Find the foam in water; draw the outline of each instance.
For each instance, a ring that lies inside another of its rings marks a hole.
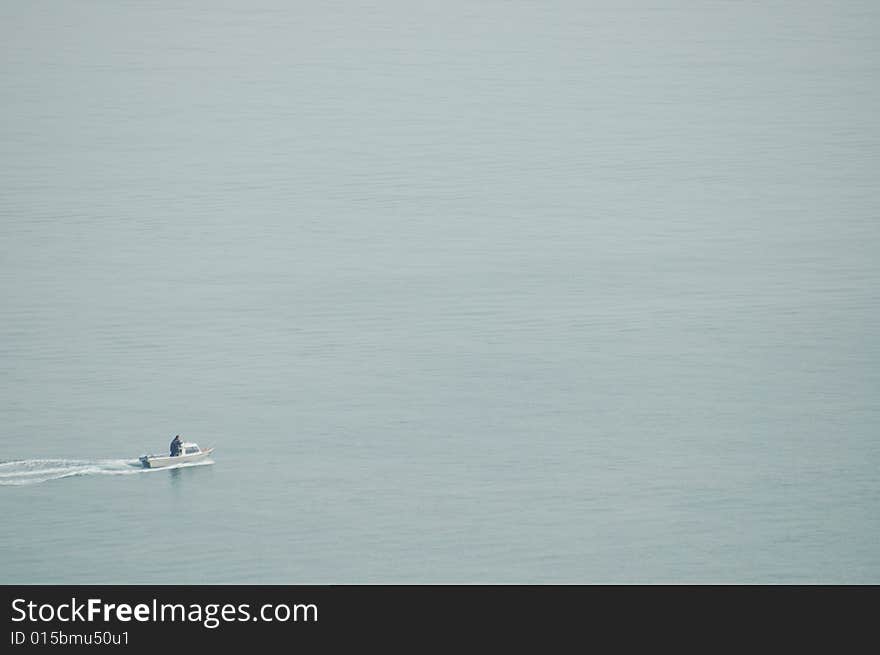
[[[17,486],[35,484],[66,478],[89,475],[126,475],[155,472],[167,469],[213,464],[212,460],[184,463],[159,469],[143,468],[137,459],[87,460],[57,459],[27,459],[0,462],[0,486]]]

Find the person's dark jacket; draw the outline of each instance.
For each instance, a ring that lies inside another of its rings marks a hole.
[[[170,454],[173,458],[173,456],[178,456],[180,452],[181,443],[178,437],[174,437],[176,438],[171,442],[170,447]]]

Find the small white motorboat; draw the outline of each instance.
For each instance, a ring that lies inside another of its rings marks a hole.
[[[197,443],[189,442],[182,442],[179,454],[175,456],[171,456],[167,454],[160,454],[144,455],[139,458],[144,468],[158,468],[196,462],[206,459],[213,453],[214,448],[201,449]]]

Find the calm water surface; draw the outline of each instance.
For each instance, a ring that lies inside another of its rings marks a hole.
[[[880,193],[880,4],[873,2],[599,2],[376,2],[39,2],[0,4],[0,583],[677,582],[880,582]],[[164,450],[175,433],[217,449],[214,465],[144,473],[130,465],[139,454]]]

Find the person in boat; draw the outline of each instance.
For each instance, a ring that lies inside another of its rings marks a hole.
[[[180,435],[176,435],[174,439],[170,445],[170,456],[173,457],[180,455],[181,445]]]

